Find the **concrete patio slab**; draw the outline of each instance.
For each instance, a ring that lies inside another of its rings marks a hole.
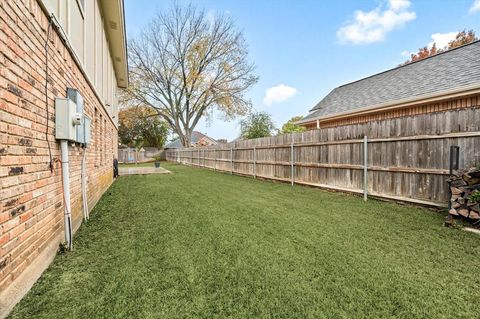
[[[171,172],[162,167],[157,168],[153,167],[119,167],[119,174],[120,176],[125,175],[139,175],[158,174],[170,174]]]

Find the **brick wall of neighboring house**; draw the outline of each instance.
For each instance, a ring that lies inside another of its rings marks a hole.
[[[53,174],[49,169],[49,153],[45,134],[47,129],[47,113],[44,90],[45,76],[45,57],[44,50],[48,21],[38,2],[34,0],[0,0],[0,207],[0,293],[10,287],[22,273],[35,265],[36,261],[48,245],[58,245],[63,239],[63,201],[60,163],[56,163]],[[79,89],[85,101],[85,112],[92,120],[92,144],[87,148],[88,196],[91,209],[112,182],[112,160],[117,152],[117,130],[102,104],[88,83],[54,27],[49,44],[48,109],[48,138],[53,158],[60,159],[60,147],[54,137],[54,97],[65,97],[67,87]],[[83,148],[70,144],[70,162],[72,213],[75,230],[82,223],[82,204],[80,184],[80,167]]]
[[[480,107],[480,95],[475,95],[473,96],[469,96],[432,103],[428,103],[420,104],[393,110],[380,110],[367,114],[353,114],[350,116],[346,116],[342,118],[329,120],[327,119],[320,121],[320,128],[326,128],[349,125],[396,118],[407,116],[412,116],[436,112],[442,112],[454,109],[458,109],[470,107]],[[316,122],[303,125],[309,130],[317,129]]]

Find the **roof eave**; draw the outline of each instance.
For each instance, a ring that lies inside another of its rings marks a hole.
[[[126,88],[128,85],[128,69],[127,48],[125,23],[124,4],[124,0],[104,0],[99,2],[103,17],[104,17],[104,26],[108,40],[111,55],[117,80],[117,86],[121,88]]]
[[[389,102],[360,108],[354,110],[336,113],[331,114],[298,121],[294,124],[301,125],[314,123],[318,120],[333,120],[348,117],[355,115],[366,114],[380,111],[396,109],[410,106],[420,104],[434,102],[440,100],[455,98],[460,96],[471,95],[480,93],[480,84],[475,84],[451,90],[418,96],[417,97]]]

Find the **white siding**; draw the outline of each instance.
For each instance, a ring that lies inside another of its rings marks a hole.
[[[86,0],[85,4],[85,8],[86,40],[86,69],[90,79],[95,82],[95,57],[96,53],[95,32],[95,22],[96,10],[97,4],[95,0]]]
[[[103,50],[103,43],[102,39],[103,31],[103,24],[102,19],[98,5],[97,5],[95,9],[95,53],[96,57],[95,72],[95,84],[99,93],[101,93],[102,74],[103,68],[102,69],[103,61],[103,56],[102,58]]]
[[[84,34],[85,28],[85,22],[82,10],[79,4],[76,0],[71,0],[69,4],[70,24],[70,29],[68,33],[70,38],[70,40],[80,61],[85,64],[84,56],[85,44]]]
[[[104,28],[104,24],[99,5],[98,0],[42,0],[46,8],[56,16],[62,27],[83,69],[105,105],[109,114],[116,119],[118,110],[116,93],[117,85],[113,63],[109,49],[107,36]]]

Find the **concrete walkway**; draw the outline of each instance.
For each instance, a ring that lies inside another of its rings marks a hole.
[[[119,174],[120,176],[125,175],[138,175],[157,174],[170,174],[171,172],[162,167],[156,168],[152,166],[153,167],[137,167],[131,166],[133,167],[119,167]]]

